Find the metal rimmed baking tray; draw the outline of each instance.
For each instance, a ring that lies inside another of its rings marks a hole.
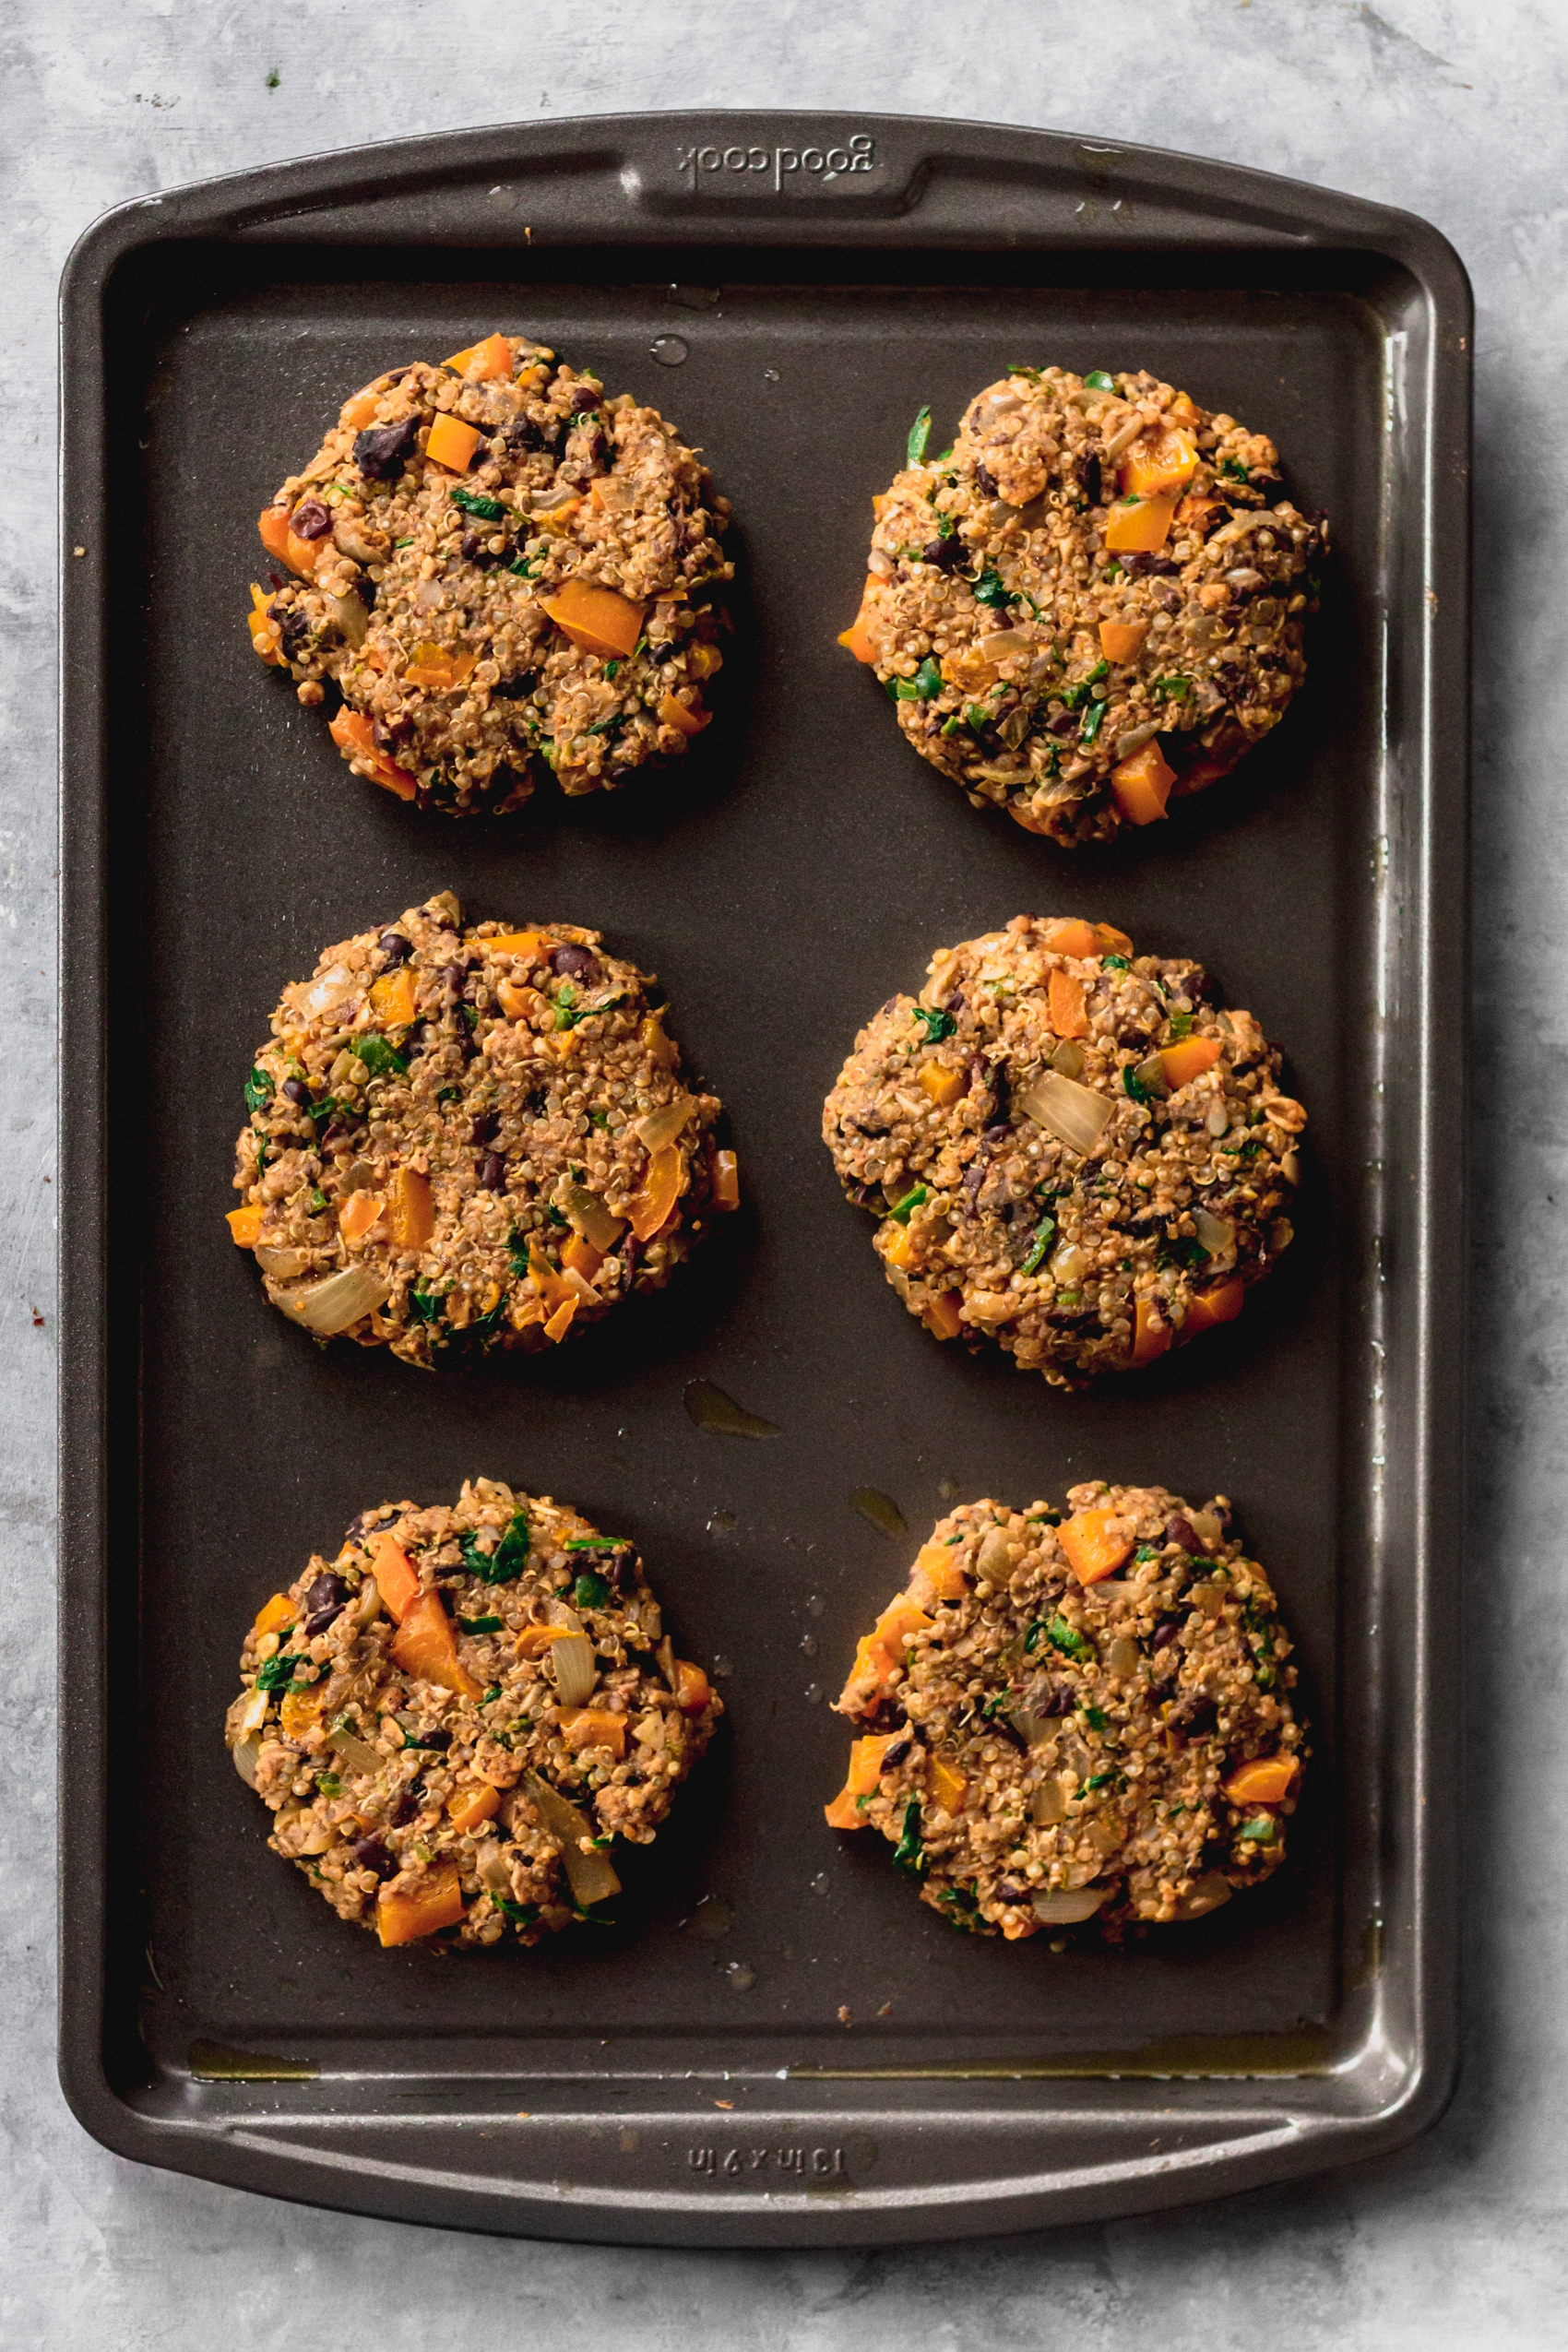
[[[1464,273],[1441,236],[1411,218],[1244,170],[1043,134],[899,119],[671,115],[489,129],[304,161],[127,205],[89,232],[65,277],[63,2081],[81,2121],[126,2155],[285,2196],[424,2221],[584,2239],[779,2246],[977,2233],[1176,2202],[1387,2149],[1435,2115],[1454,2069],[1455,1657],[1460,1436],[1469,305]],[[240,1077],[277,991],[327,943],[446,885],[478,915],[590,921],[664,979],[687,1054],[731,1107],[748,1206],[679,1285],[552,1360],[433,1377],[365,1353],[323,1353],[269,1313],[221,1227]],[[514,821],[426,820],[347,777],[320,724],[253,660],[241,623],[258,507],[356,382],[497,326],[539,335],[673,415],[735,503],[742,576],[721,715],[681,769],[570,811],[543,794]],[[1247,1902],[1121,1952],[966,1939],[916,1903],[881,1851],[824,1829],[847,1735],[821,1698],[909,1557],[849,1504],[858,1488],[890,1494],[917,1538],[947,1493],[1052,1496],[1084,1475],[1229,1492],[1297,1629],[1316,1760],[1288,1868]],[[446,1497],[474,1470],[565,1497],[641,1542],[683,1642],[719,1665],[729,1728],[606,1931],[490,1962],[379,1952],[275,1860],[220,1739],[242,1627],[257,1600],[372,1500]],[[1300,503],[1330,510],[1336,551],[1304,695],[1244,769],[1156,830],[1072,857],[980,814],[909,752],[833,636],[855,606],[871,510],[921,400],[944,431],[971,390],[1016,361],[1151,368],[1276,435]],[[1111,918],[1151,950],[1196,954],[1286,1046],[1313,1123],[1298,1239],[1265,1302],[1131,1387],[1079,1398],[932,1344],[897,1307],[817,1141],[821,1099],[860,1020],[945,944],[1026,909]],[[781,1431],[751,1443],[694,1426],[682,1399],[712,1380]]]

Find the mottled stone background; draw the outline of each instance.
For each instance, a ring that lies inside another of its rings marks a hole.
[[[1159,2346],[1170,2352],[1271,2345],[1359,2352],[1565,2344],[1564,1893],[1554,1825],[1568,1788],[1562,1702],[1565,1640],[1554,1614],[1567,1492],[1562,1178],[1568,1068],[1564,600],[1568,332],[1568,8],[1563,0],[1086,0],[914,7],[906,0],[605,0],[438,7],[429,0],[237,8],[183,0],[6,0],[0,10],[0,162],[8,227],[0,351],[10,487],[0,507],[0,960],[6,1094],[0,1136],[0,1502],[6,1527],[0,1612],[0,2342],[86,2352],[295,2345],[411,2352],[443,2340],[648,2352],[672,2347]],[[974,2246],[787,2256],[650,2253],[469,2239],[290,2207],[125,2164],[87,2140],[54,2084],[53,1577],[55,286],[72,241],[101,208],[180,182],[340,145],[511,118],[702,104],[968,114],[1165,145],[1266,167],[1420,211],[1456,244],[1479,295],[1473,1505],[1467,1819],[1449,1823],[1468,1893],[1464,2085],[1443,2122],[1412,2149],[1360,2169],[1171,2215]]]

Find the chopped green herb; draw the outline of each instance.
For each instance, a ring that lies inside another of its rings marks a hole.
[[[329,1798],[335,1798],[340,1794],[342,1785],[340,1777],[334,1774],[327,1773],[317,1776],[316,1785],[318,1792]]]
[[[907,1227],[910,1214],[929,1198],[929,1189],[922,1183],[917,1183],[888,1213],[892,1220]]]
[[[1159,1558],[1159,1549],[1152,1544],[1145,1543],[1137,1546],[1134,1555],[1134,1564],[1142,1564]]]
[[[527,1277],[529,1271],[529,1258],[527,1238],[515,1228],[507,1238],[507,1249],[509,1264],[514,1276],[520,1279]]]
[[[1161,677],[1152,682],[1154,691],[1161,693],[1169,699],[1184,700],[1192,692],[1191,683],[1187,678],[1178,673]]]
[[[1163,1237],[1157,1249],[1156,1263],[1161,1268],[1176,1266],[1194,1272],[1200,1271],[1206,1265],[1210,1253],[1194,1237]]]
[[[1020,1270],[1025,1276],[1033,1276],[1044,1261],[1056,1230],[1055,1220],[1048,1215],[1042,1218],[1037,1227],[1030,1247]]]
[[[979,1931],[981,1926],[977,1895],[971,1886],[956,1886],[939,1890],[936,1901],[947,1913],[953,1924],[969,1932]]]
[[[1083,719],[1080,730],[1080,740],[1085,746],[1091,745],[1097,738],[1105,716],[1108,706],[1104,701],[1090,701]]]
[[[1249,480],[1247,469],[1236,459],[1229,457],[1221,461],[1218,470],[1221,477],[1245,484]]]
[[[1082,1712],[1089,1728],[1098,1733],[1101,1733],[1106,1729],[1107,1718],[1103,1711],[1092,1705],[1086,1705]]]
[[[568,1539],[564,1548],[568,1550],[605,1550],[615,1551],[631,1548],[627,1539],[605,1538]]]
[[[466,513],[480,519],[494,522],[505,519],[505,510],[503,505],[492,498],[460,488],[455,488],[448,493],[451,502]]]
[[[244,1087],[244,1092],[247,1111],[253,1115],[259,1113],[272,1099],[275,1090],[274,1082],[267,1073],[258,1066],[253,1067]]]
[[[611,1587],[606,1580],[596,1574],[585,1573],[577,1576],[572,1589],[573,1606],[583,1609],[604,1609],[611,1599]]]
[[[262,1663],[256,1673],[256,1687],[267,1693],[272,1693],[285,1687],[291,1681],[296,1669],[307,1662],[303,1657],[280,1652]]]
[[[407,1075],[409,1063],[383,1038],[373,1032],[355,1039],[350,1049],[365,1065],[373,1076],[384,1077],[391,1075]]]
[[[1080,1660],[1091,1659],[1094,1655],[1093,1645],[1066,1621],[1058,1614],[1046,1622],[1043,1632],[1052,1645],[1065,1656]]]
[[[538,1906],[530,1904],[520,1904],[509,1897],[492,1892],[491,1899],[495,1907],[517,1927],[528,1927],[536,1922],[540,1915]]]
[[[907,462],[910,468],[923,464],[932,424],[932,411],[929,405],[921,405],[908,435],[907,449]]]
[[[324,1192],[317,1189],[309,1194],[307,1205],[313,1214],[323,1214],[328,1207],[327,1198]]]
[[[923,1042],[932,1044],[941,1041],[955,1033],[956,1026],[956,1019],[944,1010],[918,1004],[913,1009],[913,1019],[924,1025],[926,1033]]]
[[[618,660],[612,659],[605,663],[602,674],[606,681],[612,681],[617,675],[621,665]]]
[[[537,576],[544,568],[544,556],[531,563],[524,558],[518,558],[506,567],[511,576],[530,578]]]
[[[1259,1845],[1270,1845],[1277,1841],[1277,1823],[1272,1815],[1262,1814],[1250,1819],[1239,1826],[1237,1835],[1240,1840]]]
[[[1010,593],[999,575],[992,569],[988,567],[970,584],[975,600],[993,609],[1006,606]]]
[[[944,738],[949,738],[960,729],[964,722],[958,714],[955,713],[944,720],[940,731]]]
[[[434,1292],[424,1292],[413,1287],[409,1295],[410,1307],[416,1318],[425,1324],[434,1324],[441,1320],[441,1295]]]
[[[394,541],[394,547],[399,549],[413,543],[413,538],[411,534],[398,539]]]
[[[1086,1793],[1095,1791],[1107,1785],[1112,1778],[1111,1770],[1106,1769],[1091,1776],[1084,1782],[1083,1787]]]
[[[911,683],[917,696],[922,699],[930,699],[941,693],[944,683],[939,666],[933,658],[928,656],[921,663]]]
[[[1192,1033],[1196,1016],[1189,1013],[1174,1013],[1170,1017],[1169,1026],[1172,1042],[1179,1042],[1184,1039]]]
[[[1103,370],[1096,369],[1087,374],[1083,380],[1086,387],[1105,392],[1114,393],[1117,388],[1113,377]]]
[[[925,1859],[921,1835],[921,1807],[919,1799],[911,1799],[905,1808],[901,1835],[893,1857],[896,1866],[911,1872],[918,1872],[924,1867]]]
[[[1102,959],[1102,968],[1123,971],[1130,969],[1129,958],[1112,954],[1105,956]]]
[[[494,1585],[508,1581],[522,1572],[529,1548],[529,1527],[526,1511],[517,1510],[493,1552],[483,1552],[471,1534],[462,1538],[461,1550],[464,1567],[484,1584]]]
[[[1123,1079],[1125,1093],[1134,1101],[1146,1106],[1154,1100],[1152,1092],[1138,1076],[1135,1069],[1130,1064],[1123,1069]]]
[[[474,1635],[504,1630],[505,1620],[495,1616],[482,1616],[471,1619],[458,1618],[456,1621],[460,1631]]]
[[[1011,364],[1006,372],[1011,376],[1019,376],[1035,383],[1041,381],[1041,371],[1037,368],[1022,364]]]

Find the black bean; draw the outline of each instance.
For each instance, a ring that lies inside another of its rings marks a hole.
[[[355,1868],[371,1871],[380,1879],[393,1875],[398,1866],[381,1838],[375,1835],[367,1835],[355,1842],[350,1850]]]
[[[1194,1694],[1177,1702],[1166,1719],[1168,1727],[1182,1737],[1202,1736],[1214,1728],[1218,1715],[1217,1704],[1211,1699],[1198,1694]]]
[[[947,537],[939,536],[925,543],[921,550],[921,560],[944,572],[951,572],[959,567],[965,560],[968,551],[962,539],[956,533]]]
[[[1032,1900],[1033,1890],[1028,1886],[1007,1879],[997,1883],[995,1893],[997,1898],[1009,1903],[1021,1903]]]
[[[470,1133],[470,1144],[476,1146],[490,1145],[493,1140],[500,1125],[500,1114],[498,1111],[492,1110],[480,1112],[474,1118]]]
[[[962,1180],[962,1188],[973,1202],[987,1175],[987,1163],[982,1158],[977,1158],[971,1162]]]
[[[481,543],[477,533],[470,530],[463,533],[459,541],[459,555],[466,560],[472,561],[480,554]]]
[[[302,646],[312,636],[310,615],[302,606],[295,604],[285,609],[280,625],[280,636],[284,653],[291,659],[297,657]]]
[[[463,993],[467,978],[467,968],[465,964],[454,961],[444,968],[442,976],[445,991],[455,998],[460,998]]]
[[[412,953],[412,944],[405,935],[394,930],[388,930],[380,935],[378,944],[388,963],[397,964],[406,961]]]
[[[1050,1698],[1041,1712],[1048,1716],[1063,1716],[1073,1712],[1076,1703],[1076,1694],[1072,1685],[1064,1682],[1054,1685]]]
[[[1152,1651],[1158,1652],[1168,1647],[1176,1639],[1182,1629],[1182,1619],[1172,1616],[1164,1616],[1158,1621],[1151,1638],[1150,1646]]]
[[[378,585],[362,571],[355,581],[355,592],[367,612],[374,608]]]
[[[907,1732],[895,1740],[883,1752],[880,1768],[885,1772],[895,1768],[908,1758],[912,1750],[913,1742],[911,1738]]]
[[[995,1122],[984,1130],[984,1140],[994,1147],[998,1146],[1006,1139],[1011,1131],[1007,1122]]]
[[[597,959],[587,948],[576,944],[565,944],[552,947],[549,952],[548,960],[554,974],[575,980],[591,980],[598,978],[600,968]]]
[[[1080,457],[1077,462],[1076,474],[1077,485],[1087,505],[1094,506],[1100,505],[1102,493],[1100,459],[1098,453],[1090,453]]]
[[[421,1810],[421,1798],[415,1791],[410,1790],[400,1798],[390,1817],[392,1827],[400,1827],[416,1819]]]
[[[1044,723],[1044,731],[1063,738],[1069,737],[1077,732],[1080,722],[1075,714],[1063,710],[1048,717]]]
[[[356,436],[352,451],[353,462],[368,480],[386,480],[400,473],[415,445],[422,419],[416,414],[403,420],[364,430]]]
[[[312,1099],[308,1085],[301,1079],[291,1076],[283,1081],[279,1090],[286,1099],[298,1107],[308,1108]]]
[[[450,1747],[451,1734],[438,1728],[420,1734],[417,1744],[422,1748],[445,1751]]]
[[[500,1155],[493,1151],[487,1155],[481,1169],[480,1178],[481,1188],[493,1192],[499,1192],[505,1189],[505,1162]]]
[[[580,383],[574,386],[571,395],[571,408],[576,413],[587,413],[598,409],[603,398],[602,387],[586,383]]]
[[[293,535],[308,541],[315,541],[327,534],[331,526],[330,511],[321,500],[310,498],[297,505],[289,519],[289,527]]]
[[[999,483],[982,460],[976,467],[975,478],[980,487],[989,497],[995,498],[1000,495]]]
[[[303,1629],[306,1638],[312,1638],[327,1630],[350,1598],[350,1588],[344,1580],[328,1571],[315,1578],[303,1595],[303,1608],[306,1612]]]
[[[1202,1545],[1189,1521],[1182,1515],[1173,1515],[1164,1523],[1164,1538],[1167,1543],[1175,1543],[1189,1555],[1202,1553]]]
[[[527,417],[518,417],[506,425],[504,437],[507,445],[514,450],[538,450],[547,446],[545,435],[538,424]]]

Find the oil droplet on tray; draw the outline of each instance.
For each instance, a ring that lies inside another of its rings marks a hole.
[[[807,1613],[815,1619],[820,1619],[825,1611],[826,1604],[824,1597],[818,1594],[814,1594],[808,1597],[806,1604]]]
[[[744,1992],[755,1986],[756,1977],[754,1969],[742,1962],[726,1963],[726,1973],[731,1989],[737,1992]]]
[[[950,1503],[956,1500],[959,1491],[957,1483],[949,1475],[940,1479],[937,1490],[938,1495],[943,1501]]]
[[[728,1933],[733,1922],[733,1910],[722,1896],[709,1895],[701,1899],[683,1925],[688,1932],[701,1940],[717,1941]]]
[[[708,1533],[723,1535],[732,1532],[737,1523],[735,1513],[728,1510],[719,1510],[713,1513],[707,1524]]]
[[[802,1696],[808,1704],[818,1704],[823,1696],[822,1687],[814,1682],[805,1687]]]
[[[906,1522],[897,1503],[881,1490],[863,1488],[853,1491],[849,1498],[850,1505],[890,1540],[896,1540],[907,1532]]]
[[[689,346],[679,335],[666,334],[656,339],[650,346],[651,355],[660,363],[673,367],[683,363],[688,357]]]
[[[725,1392],[707,1381],[696,1380],[686,1384],[683,1397],[688,1416],[696,1426],[713,1432],[757,1439],[769,1438],[782,1433],[779,1426],[747,1411]]]

